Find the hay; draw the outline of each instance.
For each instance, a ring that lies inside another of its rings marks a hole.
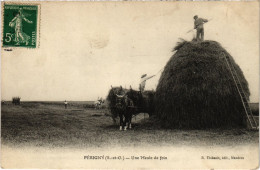
[[[12,103],[16,105],[20,105],[20,99],[22,98],[18,97],[13,97],[12,99]]]
[[[248,84],[241,70],[232,57],[218,42],[212,41],[194,42],[183,41],[176,46],[173,50],[177,51],[170,59],[165,67],[158,84],[155,96],[155,112],[156,116],[163,124],[163,126],[171,128],[189,128],[193,129],[208,128],[231,127],[244,127],[244,112],[241,100],[234,82],[223,57],[221,55],[221,51],[228,55],[236,70],[240,79],[248,100],[250,93],[248,88]]]
[[[259,103],[249,103],[249,105],[253,115],[255,116],[259,116]]]
[[[149,90],[143,92],[143,104],[144,108],[143,112],[150,114],[149,115],[149,117],[154,114],[155,108],[154,97],[155,99],[155,91],[151,90],[147,91]]]

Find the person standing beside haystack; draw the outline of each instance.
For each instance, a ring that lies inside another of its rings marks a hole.
[[[145,74],[141,76],[141,80],[140,83],[139,88],[141,92],[141,94],[144,90],[146,83],[147,80],[155,76],[156,75],[148,76],[146,75],[148,74]]]
[[[207,19],[199,18],[198,17],[196,14],[194,17],[195,22],[194,20],[194,29],[198,30],[197,31],[196,40],[199,41],[199,40],[203,41],[204,39],[204,29],[203,24],[209,21]]]

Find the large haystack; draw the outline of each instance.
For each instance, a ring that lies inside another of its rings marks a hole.
[[[214,41],[192,42],[185,41],[179,44],[173,49],[177,51],[170,59],[165,67],[158,84],[155,97],[156,99],[156,115],[165,127],[176,128],[189,128],[194,129],[228,127],[241,127],[245,126],[244,121],[244,115],[245,115],[240,97],[231,74],[221,53],[222,52],[229,56],[239,76],[247,98],[249,98],[250,93],[248,88],[248,84],[241,70],[234,60],[220,44]]]

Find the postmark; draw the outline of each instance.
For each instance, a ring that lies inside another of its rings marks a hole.
[[[17,4],[4,4],[3,9],[3,28],[2,41],[3,47],[19,47],[36,48],[38,44],[38,23],[39,5]]]

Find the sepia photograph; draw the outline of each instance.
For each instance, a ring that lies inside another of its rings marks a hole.
[[[1,159],[1,168],[8,169],[157,169],[259,169],[259,1],[48,1],[1,1]]]

